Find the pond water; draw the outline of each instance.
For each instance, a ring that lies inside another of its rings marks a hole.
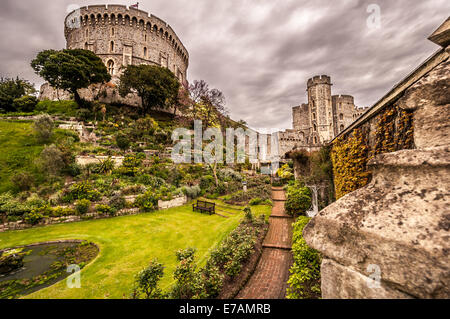
[[[17,298],[49,286],[69,276],[71,273],[67,272],[67,265],[76,264],[82,268],[87,262],[91,260],[97,255],[98,251],[97,247],[93,244],[88,242],[64,242],[60,243],[40,244],[40,245],[24,247],[21,251],[25,255],[23,259],[23,267],[6,274],[0,276],[0,298]]]

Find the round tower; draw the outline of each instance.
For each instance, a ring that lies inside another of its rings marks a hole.
[[[318,143],[323,143],[332,139],[334,135],[332,103],[331,98],[331,87],[332,85],[330,77],[326,75],[319,76],[315,76],[307,81],[307,87],[309,111],[310,124],[313,140],[317,140]]]
[[[168,24],[159,18],[144,11],[121,5],[92,5],[75,10],[68,15],[65,20],[65,35],[68,49],[87,49],[92,51],[102,59],[113,79],[118,77],[122,71],[122,66],[144,64],[157,65],[169,68],[179,79],[182,83],[186,81],[189,58],[188,52],[176,34]]]

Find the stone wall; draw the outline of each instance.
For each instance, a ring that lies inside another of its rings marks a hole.
[[[164,209],[181,206],[187,203],[187,197],[185,196],[181,196],[168,201],[166,201],[158,200],[158,208],[160,209]]]
[[[111,157],[105,156],[83,156],[80,155],[76,156],[75,160],[78,165],[85,166],[89,164],[97,164],[101,163],[101,161],[111,158],[114,162],[115,167],[117,167],[121,166],[124,158],[124,156],[109,156]]]
[[[367,163],[373,175],[369,184],[346,195],[324,209],[310,221],[303,231],[304,238],[310,246],[323,253],[322,272],[322,298],[450,298],[450,258],[449,254],[450,206],[450,138],[450,69],[448,41],[443,48],[397,85],[369,110],[370,114],[354,123],[345,133],[351,135],[353,131],[370,122],[371,117],[394,103],[400,108],[413,112],[415,149],[406,149],[377,155]],[[442,39],[450,40],[448,25]]]
[[[112,216],[100,214],[101,213],[88,213],[82,216],[78,215],[65,216],[61,217],[52,217],[44,218],[41,222],[36,225],[29,224],[22,220],[19,220],[15,222],[9,222],[0,224],[0,232],[3,232],[13,230],[19,230],[24,229],[41,226],[64,223],[76,222],[88,219],[96,219],[111,218]],[[127,208],[119,211],[114,215],[117,216],[132,215],[140,213],[138,208]]]

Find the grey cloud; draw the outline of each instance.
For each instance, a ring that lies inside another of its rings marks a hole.
[[[167,21],[175,30],[187,48],[190,54],[189,80],[202,79],[225,93],[232,118],[245,120],[254,127],[291,127],[291,107],[306,101],[306,79],[317,74],[329,74],[333,79],[333,94],[350,94],[354,96],[356,104],[362,106],[372,105],[397,82],[439,48],[425,38],[446,19],[450,8],[450,2],[442,0],[414,1],[407,0],[393,1],[383,0],[351,1],[299,0],[228,0],[224,1],[202,0],[185,1],[167,0],[140,0],[140,7]],[[12,76],[19,75],[39,84],[43,81],[35,76],[29,64],[39,50],[64,47],[63,22],[68,4],[77,3],[81,6],[98,3],[97,1],[49,0],[3,0],[0,4],[0,36],[3,44],[0,50],[0,75]],[[367,5],[377,3],[381,9],[381,29],[371,31],[366,27]],[[130,1],[115,0],[98,2],[119,3],[130,5]]]

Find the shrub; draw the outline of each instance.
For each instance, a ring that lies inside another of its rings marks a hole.
[[[62,170],[65,166],[65,162],[63,156],[63,154],[59,148],[53,144],[45,147],[42,151],[39,157],[38,162],[41,169],[51,175],[58,175]]]
[[[119,193],[115,193],[110,199],[108,204],[109,204],[110,207],[117,211],[118,211],[124,208],[126,203],[125,198]]]
[[[201,177],[200,183],[199,185],[202,190],[208,189],[214,182],[214,177],[210,175],[206,175]]]
[[[175,280],[175,284],[170,294],[171,298],[176,299],[190,299],[194,297],[199,289],[197,282],[197,275],[195,269],[194,257],[195,253],[195,249],[191,248],[188,248],[184,250],[180,250],[176,252],[176,256],[179,263],[174,272],[173,276]]]
[[[75,204],[75,208],[78,214],[83,215],[84,215],[89,212],[90,206],[91,208],[91,201],[87,199],[79,199]]]
[[[106,215],[112,216],[115,215],[116,211],[114,209],[107,205],[102,204],[98,204],[96,207],[96,211],[101,214]]]
[[[144,293],[145,299],[158,299],[162,297],[162,292],[158,285],[159,282],[163,276],[164,272],[164,268],[162,264],[161,265],[155,258],[149,265],[138,273],[135,280],[135,288],[133,294],[135,298]]]
[[[320,298],[320,271],[321,257],[319,252],[309,247],[304,240],[302,233],[304,228],[310,219],[310,218],[301,215],[293,225],[293,242],[292,249],[294,260],[294,262],[290,270],[291,274],[288,281],[289,287],[287,290],[287,298],[292,299],[301,299]]]
[[[252,205],[257,205],[261,204],[263,200],[261,198],[257,197],[255,198],[254,198],[249,201],[249,205],[254,206]]]
[[[38,102],[37,98],[34,96],[30,95],[26,95],[19,98],[14,99],[13,103],[13,107],[17,110],[21,112],[33,112]]]
[[[154,210],[157,209],[157,205],[158,203],[159,197],[155,192],[151,191],[147,191],[147,192],[141,195],[136,198],[135,203],[141,210],[145,212],[149,212]]]
[[[142,163],[143,158],[137,154],[141,154],[142,153],[138,153],[136,154],[129,154],[125,155],[125,157],[122,163],[122,165],[119,169],[118,172],[123,175],[134,176],[138,173],[139,169],[138,169]]]
[[[184,186],[182,189],[183,193],[188,197],[191,199],[194,199],[200,196],[201,190],[199,186],[197,185],[191,187],[187,186]]]
[[[130,145],[130,141],[126,135],[122,133],[118,133],[115,138],[116,140],[116,144],[121,150],[125,150],[129,149]]]
[[[51,217],[56,217],[71,216],[76,214],[76,212],[75,210],[71,208],[61,207],[56,207],[54,208],[53,208],[50,214]]]
[[[287,188],[287,198],[285,204],[285,209],[287,214],[295,216],[305,214],[307,209],[311,207],[311,192],[309,188],[304,186],[300,182],[296,182]]]
[[[34,225],[38,224],[44,217],[44,215],[38,212],[34,211],[27,213],[24,216],[24,221],[29,224]]]
[[[73,200],[82,199],[87,199],[91,201],[95,201],[99,199],[101,195],[100,194],[99,192],[95,190],[91,184],[87,181],[82,181],[71,186],[70,188],[63,197],[64,202],[72,202]]]
[[[11,177],[11,181],[16,188],[20,191],[26,191],[30,189],[33,186],[34,182],[34,178],[30,173],[26,172],[19,172],[17,173]]]
[[[43,142],[45,142],[44,143],[49,141],[53,133],[54,123],[51,117],[47,114],[43,114],[43,115],[38,116],[34,122],[34,128],[38,141]]]
[[[254,218],[252,214],[251,209],[249,206],[246,206],[244,209],[245,216],[244,214],[244,220],[247,222],[251,222],[249,223],[253,222]]]

